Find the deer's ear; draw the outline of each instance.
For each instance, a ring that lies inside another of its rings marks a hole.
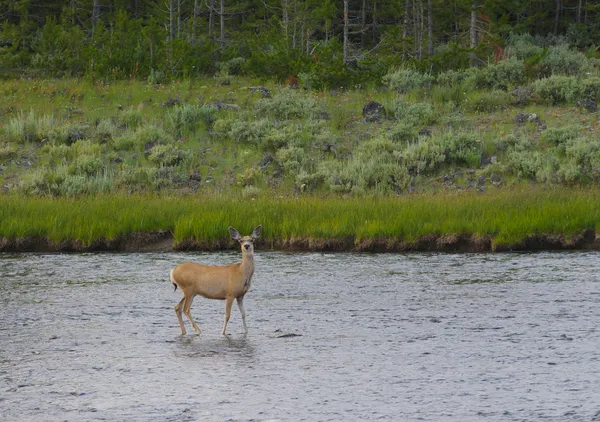
[[[255,239],[259,237],[260,237],[262,230],[262,225],[258,225],[253,231],[251,236],[254,240]]]
[[[229,229],[230,236],[235,240],[239,240],[241,237],[240,233],[234,228],[230,226]]]

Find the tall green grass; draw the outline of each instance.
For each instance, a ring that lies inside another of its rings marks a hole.
[[[556,234],[572,236],[586,229],[600,229],[600,190],[553,190],[502,191],[482,195],[471,193],[424,195],[413,195],[396,198],[388,197],[361,199],[303,197],[297,198],[260,198],[256,200],[226,197],[199,197],[101,196],[76,199],[62,198],[35,198],[9,195],[0,197],[0,237],[13,238],[36,236],[59,242],[65,240],[78,240],[87,245],[96,240],[111,239],[130,233],[168,230],[172,232],[176,242],[191,240],[209,242],[228,238],[227,226],[232,225],[247,234],[259,223],[264,227],[263,235],[268,243],[279,240],[300,239],[352,239],[356,242],[367,239],[401,239],[410,242],[429,235],[471,234],[490,237],[495,245],[510,245],[536,234]]]

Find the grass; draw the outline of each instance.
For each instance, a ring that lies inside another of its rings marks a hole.
[[[57,243],[66,240],[78,240],[86,246],[99,239],[112,239],[129,233],[165,230],[171,231],[176,242],[195,240],[207,243],[227,238],[227,227],[231,225],[243,232],[250,232],[258,223],[264,226],[263,236],[268,244],[282,240],[297,239],[322,240],[351,238],[356,243],[366,239],[393,239],[411,242],[425,236],[438,235],[473,234],[482,237],[490,237],[494,245],[509,245],[517,243],[529,235],[544,234],[576,235],[587,229],[600,229],[600,191],[586,189],[580,190],[553,189],[547,190],[501,191],[484,195],[472,193],[425,195],[410,195],[398,198],[385,197],[372,200],[333,197],[265,198],[254,200],[213,196],[207,197],[99,196],[76,199],[64,198],[39,198],[10,195],[3,196],[0,202],[0,237],[11,239],[26,237],[42,237]]]

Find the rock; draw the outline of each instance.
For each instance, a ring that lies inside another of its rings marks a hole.
[[[580,100],[576,102],[576,105],[581,108],[585,108],[588,112],[593,113],[594,113],[598,111],[598,106],[596,102],[590,99],[585,98]]]
[[[189,175],[188,179],[191,181],[201,182],[202,178],[200,173],[198,172],[194,172]]]
[[[171,107],[182,104],[181,103],[181,101],[178,97],[176,98],[169,97],[162,105],[164,106],[162,107]]]
[[[271,96],[271,95],[270,91],[263,86],[258,86],[260,87],[249,87],[250,90],[261,93],[262,97],[265,98],[270,98]]]
[[[370,101],[370,102],[366,104],[363,108],[363,116],[366,122],[379,122],[382,118],[386,116],[386,112],[383,105],[374,101]]]
[[[208,104],[207,105],[215,108],[220,111],[221,110],[235,110],[235,111],[239,110],[239,106],[235,104],[224,103],[220,101],[215,101]]]
[[[265,154],[259,163],[259,167],[264,170],[265,169],[274,161],[274,159],[273,155],[269,154]]]
[[[521,124],[525,123],[526,122],[539,122],[539,118],[537,114],[535,113],[518,113],[516,117],[515,118],[516,123]]]
[[[431,135],[431,130],[427,128],[424,128],[420,130],[418,134],[420,136],[425,136],[430,137]]]

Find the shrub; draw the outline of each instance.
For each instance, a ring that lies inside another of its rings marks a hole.
[[[434,79],[432,75],[420,73],[419,71],[412,69],[398,69],[386,74],[383,78],[383,83],[393,90],[399,93],[406,93],[422,87],[429,86]]]
[[[277,151],[276,156],[277,161],[283,168],[286,174],[293,174],[299,172],[307,158],[306,153],[302,148],[296,147],[287,147],[289,148],[284,148]]]
[[[178,137],[187,131],[192,132],[196,130],[201,122],[207,127],[211,127],[215,120],[216,108],[211,106],[202,106],[186,103],[185,103],[168,110],[166,117],[166,121],[168,126]]]
[[[242,173],[238,174],[237,179],[238,184],[244,187],[254,186],[258,184],[258,183],[264,176],[260,168],[252,167],[245,169]]]
[[[476,91],[468,95],[465,101],[465,108],[470,111],[485,112],[483,113],[498,111],[505,107],[510,103],[511,97],[508,93],[498,90],[491,91]]]
[[[89,155],[82,155],[77,157],[68,169],[68,174],[73,175],[91,176],[99,174],[103,169],[104,166],[101,158],[97,156]]]
[[[509,39],[507,47],[504,52],[507,58],[521,59],[522,60],[534,56],[543,54],[544,48],[536,43],[534,37],[529,34],[512,34]]]
[[[395,151],[394,153],[405,165],[411,174],[423,174],[432,173],[445,165],[464,165],[473,166],[477,165],[481,156],[481,144],[476,138],[474,134],[466,133],[457,134],[447,133],[436,137],[426,138],[419,138],[417,142],[410,145],[402,151]]]
[[[255,102],[254,107],[257,114],[263,116],[269,116],[277,119],[284,120],[299,118],[307,118],[316,115],[317,109],[317,102],[309,95],[304,94],[296,90],[286,89],[277,93],[271,98],[261,98]]]
[[[395,142],[406,142],[414,140],[418,137],[417,131],[414,128],[414,126],[405,122],[399,122],[394,124],[386,134],[387,138]]]
[[[572,103],[581,97],[582,91],[582,86],[578,78],[571,76],[550,76],[550,77],[538,80],[533,83],[533,89],[535,93],[542,101],[554,104],[558,104],[567,102]]]
[[[524,179],[537,180],[543,182],[551,181],[555,173],[559,166],[559,162],[557,157],[551,154],[545,153],[538,151],[518,151],[512,150],[507,155],[507,166],[509,170],[518,177]]]
[[[567,45],[557,45],[549,48],[546,55],[541,59],[539,66],[539,76],[546,77],[553,75],[558,75],[577,76],[587,72],[593,72],[593,65],[584,54],[570,49]]]
[[[540,142],[557,147],[561,145],[564,153],[564,147],[568,140],[575,138],[578,136],[581,128],[576,125],[569,125],[565,126],[556,128],[549,128],[543,131],[540,136]]]
[[[150,149],[148,158],[150,162],[158,166],[165,167],[172,167],[177,165],[184,161],[188,157],[188,153],[177,146],[171,145],[160,145],[156,145]]]
[[[118,117],[119,126],[129,129],[135,129],[142,125],[144,121],[143,116],[141,111],[136,109],[128,109],[121,112]]]
[[[229,119],[219,119],[215,121],[214,130],[218,133],[240,143],[247,143],[259,145],[272,127],[272,124],[266,119],[261,119],[249,121],[241,120],[237,119],[233,120]]]
[[[101,141],[105,141],[112,140],[117,135],[118,131],[118,127],[114,119],[110,118],[106,118],[99,121],[96,127],[95,132],[95,138]]]
[[[412,126],[427,125],[433,123],[435,120],[435,110],[432,104],[426,103],[421,103],[409,104],[403,101],[399,100],[394,102],[390,108],[390,112],[393,113],[394,117],[398,120]]]
[[[10,118],[6,124],[5,131],[8,140],[19,143],[32,142],[37,142],[51,138],[56,131],[58,124],[53,115],[44,115],[38,116],[35,111],[31,110],[28,114],[21,111],[15,116]]]
[[[153,125],[146,125],[139,128],[134,132],[132,136],[132,140],[133,144],[137,146],[139,150],[150,149],[151,146],[158,144],[169,144],[173,142],[173,138],[166,132],[161,127]]]
[[[398,193],[406,189],[410,183],[410,176],[406,168],[400,164],[385,157],[374,158],[368,160],[354,159],[346,163],[339,163],[335,166],[330,166],[324,178],[329,187],[332,192],[341,193],[351,193],[359,195],[363,195],[368,191],[373,191],[382,193],[389,192],[394,192]]]

